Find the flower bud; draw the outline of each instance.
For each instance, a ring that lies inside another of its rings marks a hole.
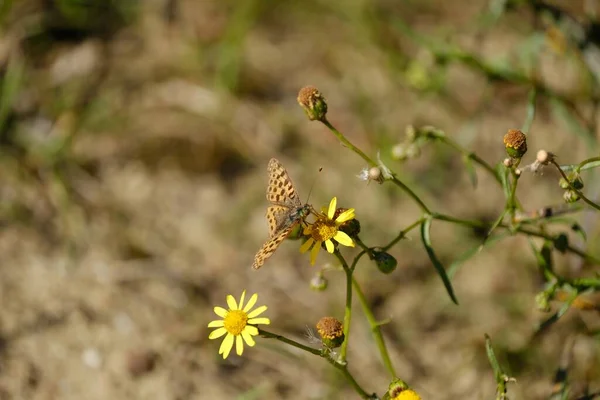
[[[407,149],[405,144],[404,143],[400,143],[395,145],[394,145],[391,150],[391,155],[394,160],[404,160],[408,157],[407,154]]]
[[[554,238],[553,242],[554,248],[563,254],[566,250],[568,245],[569,245],[568,241],[568,237],[566,234],[562,233],[560,234]]]
[[[573,190],[569,189],[568,191],[567,189],[563,195],[563,198],[566,203],[574,203],[581,199],[580,198],[578,194]]]
[[[324,276],[322,273],[317,273],[310,281],[310,287],[312,290],[319,291],[324,291],[327,289],[328,285],[328,281]]]
[[[343,342],[345,337],[343,331],[343,326],[340,321],[333,317],[323,317],[317,322],[316,327],[318,332],[321,337],[323,343],[326,347],[333,348],[339,347]]]
[[[549,298],[549,294],[545,291],[538,293],[535,297],[535,302],[539,311],[545,312],[549,312],[550,311]]]
[[[351,237],[355,237],[359,234],[361,229],[360,222],[355,218],[347,221],[343,223],[338,228],[343,232],[347,234]],[[339,215],[348,210],[347,208],[337,208],[334,214],[334,221]]]
[[[581,177],[578,173],[573,173],[568,176],[569,180],[570,180],[571,184],[575,189],[579,190],[583,189],[584,185],[583,181]]]
[[[327,111],[327,104],[324,98],[317,88],[313,86],[307,86],[302,88],[299,92],[297,100],[300,105],[305,111],[308,117],[311,121],[314,120],[324,121]]]
[[[394,271],[397,267],[397,260],[387,252],[379,251],[375,250],[377,251],[373,251],[373,258],[376,264],[378,269],[384,274],[388,274]]]
[[[559,181],[559,186],[565,190],[570,188],[568,181],[564,178],[561,177]]]
[[[527,150],[526,135],[522,131],[514,129],[510,129],[504,136],[503,140],[507,154],[512,158],[519,159],[525,154]]]

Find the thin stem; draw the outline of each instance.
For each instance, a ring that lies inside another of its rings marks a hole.
[[[443,143],[453,148],[466,157],[472,160],[484,168],[487,172],[491,174],[497,182],[502,183],[495,169],[484,160],[472,152],[463,147],[455,141],[444,134],[445,135],[437,135],[437,134],[433,136],[439,140]]]
[[[594,158],[589,158],[579,163],[575,169],[576,172],[580,172],[581,169],[586,165],[591,163],[595,163],[600,162],[600,157],[592,157]]]
[[[280,335],[269,332],[257,327],[260,335],[263,337],[268,338],[275,339],[292,346],[302,350],[318,356],[323,356],[322,351],[302,344],[293,340]]]
[[[269,332],[258,327],[259,333],[262,337],[275,339],[292,346],[308,352],[314,355],[324,358],[337,369],[341,371],[344,376],[359,395],[364,399],[377,399],[377,396],[368,394],[357,382],[348,370],[346,365],[341,363],[337,362],[329,356],[330,353],[319,350],[309,347],[280,335]]]
[[[383,252],[388,250],[405,237],[407,233],[418,226],[419,226],[425,221],[426,217],[422,217],[406,228],[399,232],[399,233],[392,241],[382,248]]]
[[[327,126],[342,143],[351,150],[353,151],[366,161],[370,167],[377,167],[377,163],[374,161],[359,149],[355,146],[340,132],[324,117],[321,121],[325,126]]]
[[[485,222],[476,220],[465,220],[437,213],[434,213],[430,216],[434,219],[453,223],[472,228],[481,228],[485,229],[489,228],[489,224]],[[553,240],[556,238],[549,234],[532,230],[522,226],[514,226],[513,229],[518,233],[538,237],[549,240]],[[568,244],[567,243],[565,250],[577,255],[586,260],[592,263],[600,263],[600,259]],[[511,230],[511,226],[501,222],[498,227]]]
[[[352,269],[348,265],[346,261],[337,249],[334,254],[337,258],[341,264],[343,268],[346,275],[346,299],[344,321],[343,331],[344,335],[344,341],[341,346],[340,359],[342,363],[346,363],[347,349],[349,341],[350,328],[352,309]]]
[[[327,126],[342,143],[351,150],[353,151],[366,161],[370,167],[376,167],[379,165],[358,148],[355,146],[339,131],[324,117],[321,121],[325,126]],[[392,177],[391,180],[412,198],[419,206],[424,212],[428,213],[430,212],[428,208],[418,196],[407,186],[397,178],[393,172],[391,172]]]
[[[392,182],[398,186],[414,200],[419,206],[422,210],[423,212],[428,213],[428,214],[432,212],[429,209],[419,197],[407,186],[402,182],[393,174],[391,180]]]
[[[353,278],[352,282],[355,291],[371,329],[374,338],[383,362],[385,366],[392,378],[396,377],[396,373],[392,363],[386,346],[381,332],[379,324],[371,310],[364,294],[355,278]]]

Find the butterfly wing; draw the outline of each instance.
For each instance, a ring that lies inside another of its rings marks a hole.
[[[269,228],[269,237],[273,237],[276,233],[278,229],[282,228],[288,219],[290,213],[290,209],[286,207],[278,205],[272,205],[267,208],[266,217],[268,222]]]
[[[272,203],[288,206],[289,208],[296,207],[300,207],[302,204],[300,199],[287,172],[280,162],[276,159],[272,158],[269,163],[268,167],[269,179],[266,196],[268,201]]]
[[[297,224],[291,224],[291,225],[279,231],[264,244],[255,256],[253,265],[252,266],[253,269],[257,269],[261,267],[264,263],[276,250],[282,242],[289,234],[293,228]]]

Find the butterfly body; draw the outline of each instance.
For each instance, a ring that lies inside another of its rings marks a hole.
[[[295,226],[305,219],[310,213],[312,209],[310,205],[302,203],[285,169],[278,160],[274,159],[270,160],[268,168],[269,176],[269,182],[266,195],[267,199],[271,204],[267,209],[266,216],[269,227],[269,239],[256,254],[253,265],[254,270],[260,268],[264,263],[275,251],[281,243],[289,234]]]

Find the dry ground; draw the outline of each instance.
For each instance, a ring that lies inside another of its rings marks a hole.
[[[435,90],[443,69],[425,48],[394,27],[399,19],[427,36],[452,40],[488,61],[502,59],[514,69],[526,63],[528,45],[540,47],[536,73],[546,86],[585,103],[589,81],[576,57],[552,48],[528,11],[506,13],[496,24],[476,25],[487,1],[329,2],[154,0],[121,9],[122,23],[114,16],[83,14],[87,25],[64,28],[67,18],[80,18],[72,1],[20,1],[5,15],[0,50],[8,112],[3,105],[0,180],[0,399],[354,399],[345,381],[323,361],[264,339],[242,356],[222,361],[217,353],[219,343],[207,340],[213,305],[224,305],[225,295],[258,291],[260,303],[268,305],[272,331],[306,342],[305,329],[324,315],[343,316],[343,275],[329,273],[330,289],[319,294],[308,285],[316,269],[298,251],[298,242],[287,241],[261,271],[251,271],[252,256],[268,235],[264,216],[267,161],[276,156],[286,165],[303,197],[315,181],[310,202],[321,206],[337,195],[341,206],[354,207],[368,245],[384,244],[421,215],[408,197],[390,185],[366,184],[355,177],[365,165],[319,124],[309,122],[295,101],[299,87],[316,84],[328,99],[330,120],[367,153],[380,155],[434,210],[467,218],[493,220],[505,204],[501,189],[480,169],[477,189],[472,187],[459,155],[435,144],[425,148],[419,158],[401,164],[390,159],[390,148],[403,138],[406,125],[435,125],[494,165],[504,157],[502,134],[526,120],[527,85],[488,82],[482,73],[458,62],[448,66],[445,88]],[[556,370],[569,355],[573,400],[588,383],[591,391],[600,391],[599,314],[571,310],[544,335],[532,337],[538,323],[549,316],[536,310],[534,296],[544,287],[525,237],[509,238],[470,259],[453,279],[460,306],[451,304],[417,236],[412,235],[392,250],[400,265],[392,275],[384,276],[365,258],[357,273],[378,318],[390,320],[382,329],[398,373],[427,399],[491,399],[496,388],[482,340],[486,332],[492,337],[501,362],[518,381],[510,390],[511,399],[548,399]],[[539,147],[558,153],[561,162],[572,163],[598,152],[561,119],[548,100],[541,97],[529,138],[528,164]],[[382,393],[389,381],[358,306],[353,321],[349,358],[351,371],[368,390]],[[555,173],[525,174],[517,193],[528,211],[562,202]],[[471,231],[436,222],[432,239],[441,258],[448,264],[478,240]],[[587,244],[573,237],[574,244],[600,256],[598,212],[575,214],[589,234]],[[556,260],[562,274],[588,276],[600,268],[563,255]],[[555,2],[581,17],[594,1]],[[589,193],[598,195],[598,183],[589,174]],[[93,24],[94,18],[112,18],[113,24]],[[322,252],[320,265],[334,260]],[[589,119],[590,107],[580,107]]]

